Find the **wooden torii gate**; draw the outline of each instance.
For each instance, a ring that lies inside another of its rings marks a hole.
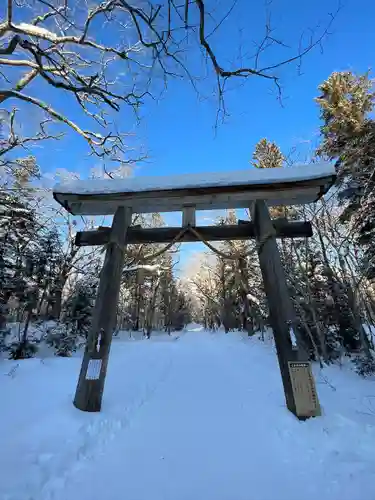
[[[314,202],[330,189],[335,179],[335,170],[329,163],[300,167],[273,169],[251,169],[236,172],[196,174],[165,177],[139,177],[135,178],[80,181],[70,181],[54,186],[54,198],[73,215],[114,215],[112,227],[77,233],[76,245],[106,245],[107,249],[101,274],[91,328],[88,337],[74,400],[74,405],[80,410],[93,412],[100,411],[112,337],[115,326],[117,308],[126,244],[149,243],[171,243],[175,241],[214,241],[255,238],[258,243],[258,255],[269,306],[270,320],[273,331],[287,408],[301,419],[321,414],[309,363],[297,359],[292,347],[290,329],[294,314],[275,238],[309,237],[313,234],[310,222],[288,222],[284,219],[272,221],[267,206],[304,204]],[[250,208],[252,221],[234,226],[218,226],[196,227],[195,210]],[[132,213],[174,212],[182,211],[183,217],[182,228],[157,228],[147,229],[131,225]]]

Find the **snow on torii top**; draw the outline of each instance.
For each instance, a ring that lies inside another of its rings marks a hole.
[[[234,208],[247,208],[252,200],[265,199],[268,205],[293,205],[314,202],[329,190],[335,179],[335,169],[330,163],[319,163],[306,166],[266,169],[250,168],[246,170],[165,176],[146,177],[142,176],[119,179],[70,180],[56,185],[53,190],[54,198],[71,213],[75,215],[102,215],[113,214],[119,206],[127,206],[132,208],[134,213],[142,213],[179,211],[184,207],[192,206],[199,210]]]

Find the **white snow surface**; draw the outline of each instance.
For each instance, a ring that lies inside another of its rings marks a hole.
[[[281,182],[291,182],[324,178],[336,175],[333,165],[327,162],[308,165],[304,165],[284,168],[264,169],[252,168],[236,171],[212,172],[165,176],[149,176],[127,177],[123,179],[98,179],[80,180],[70,179],[54,186],[54,192],[64,194],[97,194],[116,193],[137,192],[204,187],[231,186],[242,185],[275,184]]]
[[[80,366],[80,357],[34,359],[15,362],[1,360],[0,389],[2,396],[0,418],[1,439],[0,456],[0,499],[5,500],[152,500],[334,500],[373,500],[375,479],[375,381],[360,378],[346,367],[331,366],[321,371],[316,367],[317,387],[324,415],[301,423],[286,409],[276,357],[272,344],[235,333],[209,333],[192,324],[191,331],[168,335],[155,335],[150,341],[131,339],[126,331],[114,338],[101,413],[84,413],[74,408],[71,402]]]

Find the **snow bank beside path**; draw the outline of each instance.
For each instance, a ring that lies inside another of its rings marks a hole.
[[[17,363],[0,361],[2,404],[0,422],[2,433],[0,453],[0,500],[7,500],[121,500],[204,500],[317,500],[374,500],[375,475],[375,381],[361,379],[349,370],[332,367],[316,372],[317,386],[324,416],[301,423],[285,407],[276,357],[271,346],[254,338],[244,338],[238,334],[207,333],[199,330],[199,325],[190,325],[187,332],[174,341],[162,342],[162,337],[144,341],[124,342],[121,337],[114,342],[101,414],[86,414],[74,409],[71,403],[80,364],[79,358],[21,361],[13,374],[7,375]]]

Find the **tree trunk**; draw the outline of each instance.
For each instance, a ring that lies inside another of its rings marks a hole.
[[[80,248],[72,246],[70,250],[69,254],[64,262],[59,276],[58,283],[57,287],[53,291],[54,301],[52,309],[52,317],[57,320],[59,320],[61,315],[63,291],[72,268],[73,261],[76,255]]]
[[[137,282],[135,290],[134,302],[133,315],[133,323],[132,330],[135,331],[139,331],[140,327],[140,314],[141,292],[141,285],[138,281],[138,276],[137,278]]]
[[[40,315],[43,304],[44,303],[47,292],[48,286],[48,280],[45,280],[44,283],[42,294],[38,304],[36,313],[38,317]]]
[[[52,318],[56,320],[60,319],[62,308],[62,304],[63,290],[65,286],[68,276],[69,270],[64,263],[63,269],[59,277],[58,281],[58,285],[53,291],[53,304],[51,314]]]
[[[23,346],[25,346],[27,342],[27,335],[30,322],[32,315],[32,309],[33,311],[32,305],[29,305],[27,309],[27,313],[25,322],[24,327],[21,344]]]
[[[146,326],[147,330],[147,338],[150,338],[153,325],[154,316],[155,312],[155,308],[157,295],[160,283],[160,280],[157,280],[157,282],[151,298],[150,303],[149,309],[147,312],[147,322]],[[152,284],[151,288],[153,288],[154,284],[154,277],[152,280]]]

